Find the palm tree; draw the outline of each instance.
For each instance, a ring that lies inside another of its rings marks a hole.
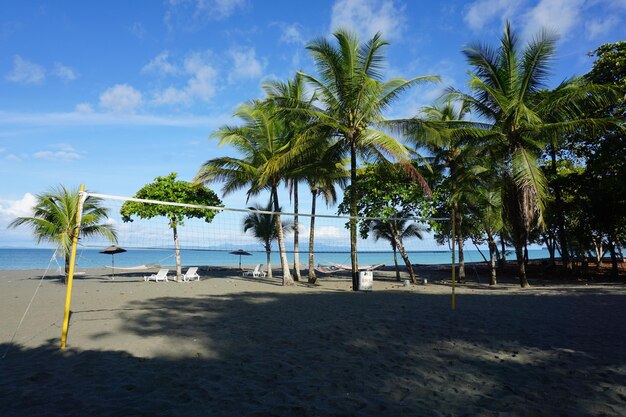
[[[273,241],[277,240],[278,236],[276,224],[277,218],[274,214],[262,213],[258,211],[272,212],[272,200],[264,207],[257,204],[247,209],[255,211],[249,213],[244,219],[243,226],[243,232],[251,231],[253,236],[257,239],[262,242],[266,253],[268,277],[272,278],[271,258],[271,245]],[[283,222],[282,227],[285,232],[290,230],[290,224]]]
[[[300,75],[296,75],[293,80],[288,80],[287,82],[275,81],[270,81],[264,84],[263,88],[267,94],[269,100],[279,103],[283,101],[287,101],[296,108],[309,108],[315,95],[307,96],[303,79]],[[305,133],[308,123],[308,118],[304,113],[290,112],[276,112],[274,118],[281,118],[283,124],[288,128],[288,139],[293,149],[297,149],[300,142],[307,142],[309,138]],[[301,277],[300,271],[299,250],[299,203],[298,186],[301,178],[292,176],[286,180],[290,190],[290,196],[293,196],[293,205],[294,217],[293,221],[294,241],[294,277],[295,281],[300,281]],[[300,155],[301,159],[307,160]],[[304,154],[303,150],[299,151]]]
[[[550,63],[555,55],[556,38],[544,31],[522,49],[508,21],[498,49],[479,44],[470,45],[463,51],[473,70],[470,74],[471,95],[453,91],[454,97],[468,102],[473,112],[489,124],[489,130],[471,132],[478,143],[492,152],[501,169],[503,213],[509,227],[517,258],[519,280],[522,287],[528,286],[524,262],[524,248],[531,230],[541,225],[543,206],[546,195],[546,180],[537,163],[538,156],[547,138],[578,131],[582,128],[596,128],[606,125],[606,121],[586,118],[580,105],[581,100],[593,101],[598,105],[610,102],[611,91],[593,88],[594,93],[591,98],[584,91],[588,89],[562,89],[556,94],[541,94],[549,75]]]
[[[296,153],[290,145],[288,129],[280,118],[274,117],[275,112],[272,103],[264,103],[255,100],[240,106],[235,115],[244,121],[243,126],[222,126],[212,136],[220,139],[219,145],[229,144],[242,154],[242,158],[230,157],[219,157],[206,161],[201,167],[194,180],[203,183],[223,181],[222,194],[226,195],[242,188],[247,188],[249,197],[257,194],[266,189],[270,191],[270,200],[276,213],[277,240],[279,248],[283,278],[283,285],[294,285],[287,259],[282,226],[279,210],[278,187],[293,163],[289,153]]]
[[[63,184],[49,191],[36,195],[37,203],[33,209],[33,215],[29,217],[18,217],[7,226],[13,228],[23,225],[31,227],[37,243],[46,242],[52,243],[65,258],[65,280],[67,284],[70,264],[70,255],[74,231],[77,224],[77,211],[79,203],[79,191],[75,189],[67,189]],[[83,204],[80,232],[81,238],[87,238],[95,236],[102,236],[113,243],[117,243],[117,235],[113,226],[102,222],[108,218],[108,209],[101,206],[101,200],[93,197],[87,197]]]
[[[317,279],[315,271],[314,250],[316,205],[318,196],[321,196],[328,206],[337,202],[336,186],[345,187],[347,180],[349,174],[345,168],[346,162],[341,156],[342,152],[340,144],[336,143],[333,145],[327,144],[321,144],[316,159],[302,166],[298,174],[304,178],[310,189],[312,197],[309,233],[308,276],[308,283],[315,284]]]
[[[349,153],[350,161],[351,183],[356,185],[357,163],[357,154],[367,158],[385,159],[391,157],[406,162],[410,156],[407,148],[394,138],[373,127],[384,124],[383,113],[402,92],[417,84],[436,80],[437,77],[428,76],[418,77],[408,80],[396,78],[384,83],[382,69],[385,61],[383,49],[387,44],[379,34],[361,45],[356,36],[344,30],[338,30],[333,35],[336,42],[336,46],[325,38],[319,38],[308,44],[307,48],[313,56],[319,77],[301,73],[302,77],[315,89],[320,107],[300,110],[314,119],[310,129],[327,128],[331,136],[341,141]],[[353,290],[358,290],[358,263],[356,250],[357,240],[357,197],[354,193],[350,198],[350,235]]]
[[[406,212],[398,212],[395,218],[387,219],[375,219],[370,221],[370,229],[375,240],[383,239],[389,241],[393,250],[396,273],[396,279],[400,282],[400,276],[397,258],[397,252],[398,250],[406,265],[412,283],[417,283],[415,275],[410,261],[404,247],[404,239],[414,237],[421,239],[423,238],[421,228],[415,223],[409,223],[409,218],[411,214]]]

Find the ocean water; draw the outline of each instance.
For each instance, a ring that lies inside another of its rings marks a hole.
[[[49,267],[55,270],[63,265],[63,258],[59,256],[53,257],[55,251],[51,249],[0,249],[0,269],[45,269]],[[122,267],[129,267],[141,265],[153,265],[170,266],[175,265],[174,250],[158,250],[130,249],[126,252],[115,255],[115,266]],[[239,262],[239,256],[220,251],[184,250],[181,253],[181,263],[185,266],[236,266]],[[79,249],[77,253],[77,268],[101,268],[111,265],[112,256],[100,253],[95,249]],[[412,264],[449,264],[451,260],[451,253],[443,247],[441,251],[421,251],[407,252]],[[388,265],[393,265],[393,252],[358,252],[359,265],[369,265],[382,263]],[[328,264],[333,263],[350,264],[350,255],[348,251],[340,253],[316,253],[315,264]],[[251,256],[241,256],[242,265],[266,264],[266,252],[252,252]],[[484,259],[477,250],[465,250],[465,262],[480,262]],[[529,250],[529,259],[539,259],[548,257],[548,251],[544,249]],[[278,253],[272,253],[271,261],[274,268],[280,264]],[[300,263],[305,267],[308,263],[308,253],[300,253]],[[293,262],[293,253],[288,253],[288,259]],[[398,256],[399,263],[403,264],[402,259]],[[489,252],[483,252],[487,257]],[[508,259],[514,259],[511,254]]]

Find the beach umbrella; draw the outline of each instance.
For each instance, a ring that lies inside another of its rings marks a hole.
[[[122,253],[127,251],[126,250],[117,246],[113,245],[106,248],[102,251],[100,251],[100,253],[105,254],[110,254],[112,257],[112,278],[113,280],[115,275],[114,270],[114,255],[118,253]]]
[[[242,269],[241,264],[241,256],[243,255],[248,256],[252,255],[252,254],[248,252],[241,249],[237,249],[239,250],[229,252],[230,254],[239,255],[239,266],[240,270]]]

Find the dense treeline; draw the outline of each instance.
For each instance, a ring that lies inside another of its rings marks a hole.
[[[379,34],[361,44],[352,33],[339,30],[332,40],[318,38],[307,45],[317,70],[316,76],[298,72],[292,80],[265,84],[266,98],[243,104],[235,115],[243,121],[240,125],[221,127],[213,136],[238,150],[238,156],[211,159],[202,166],[195,181],[205,183],[222,182],[224,195],[243,188],[250,197],[269,190],[271,207],[279,211],[278,186],[289,183],[297,211],[298,184],[307,186],[312,196],[314,214],[319,195],[329,204],[335,203],[337,187],[345,188],[340,213],[381,217],[448,217],[453,221],[430,225],[442,244],[454,237],[461,263],[460,278],[464,280],[463,255],[464,243],[487,244],[492,284],[496,284],[496,269],[504,261],[507,247],[513,247],[521,286],[527,286],[527,248],[530,243],[541,243],[550,249],[552,263],[559,256],[567,273],[578,267],[586,268],[590,257],[598,263],[608,253],[613,264],[613,273],[617,276],[626,234],[625,137],[623,122],[626,109],[626,42],[600,46],[593,54],[596,62],[588,75],[570,78],[551,89],[549,75],[557,40],[545,32],[523,46],[508,23],[498,45],[472,44],[463,50],[470,68],[467,92],[449,88],[444,96],[411,119],[387,120],[383,115],[401,93],[419,83],[439,82],[436,75],[384,81],[383,74],[385,42]],[[393,249],[399,251],[411,273],[410,262],[403,252],[403,238],[418,237],[423,233],[413,222],[364,222],[350,221],[353,287],[357,289],[357,234],[389,240]],[[291,275],[280,217],[274,222],[285,286],[301,276],[298,266]],[[309,237],[309,282],[315,282],[313,233]]]

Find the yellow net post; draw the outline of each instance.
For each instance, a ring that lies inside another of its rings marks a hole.
[[[455,225],[456,221],[455,216],[455,208],[454,203],[452,207],[452,211],[451,222],[452,220],[451,229],[451,238],[452,242],[451,245],[452,251],[451,249],[452,255],[452,284],[451,303],[451,307],[454,311],[456,306],[455,299],[456,272],[455,269]]]
[[[81,183],[79,191],[79,198],[76,215],[76,223],[74,227],[72,238],[72,244],[70,256],[70,262],[69,266],[65,305],[61,339],[61,349],[65,349],[66,345],[70,314],[71,298],[75,265],[77,246],[82,214],[83,205],[85,198],[84,189],[86,188]]]

